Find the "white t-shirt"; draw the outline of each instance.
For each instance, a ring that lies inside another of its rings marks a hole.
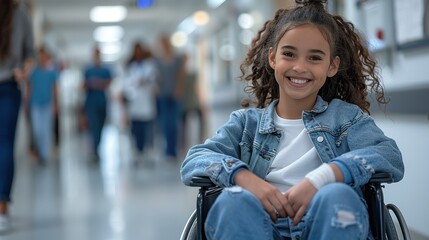
[[[275,112],[274,123],[276,128],[282,131],[282,136],[279,143],[278,152],[270,168],[265,180],[278,188],[281,192],[285,192],[304,178],[307,173],[319,167],[322,163],[314,146],[304,126],[302,119],[292,120],[280,118]]]

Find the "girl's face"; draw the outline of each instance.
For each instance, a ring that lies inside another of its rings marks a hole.
[[[336,56],[331,62],[330,46],[318,28],[313,25],[307,25],[299,26],[287,31],[280,40],[276,51],[270,47],[269,58],[270,66],[274,69],[276,81],[279,85],[280,99],[281,102],[287,101],[291,103],[302,103],[306,106],[313,107],[319,89],[324,85],[327,77],[333,77],[337,72],[340,60]]]

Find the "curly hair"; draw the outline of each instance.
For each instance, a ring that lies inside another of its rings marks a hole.
[[[0,36],[2,36],[0,39],[0,61],[1,61],[8,57],[10,49],[12,29],[12,24],[14,12],[14,9],[17,5],[15,1],[11,0],[7,0],[2,2],[2,6],[0,9]]]
[[[304,5],[291,9],[281,9],[277,11],[273,19],[266,22],[252,41],[250,48],[240,67],[242,80],[250,82],[245,88],[245,92],[255,96],[256,100],[245,99],[242,103],[243,108],[253,104],[260,108],[265,107],[274,100],[279,98],[279,87],[274,76],[274,70],[270,67],[268,59],[269,49],[276,50],[279,41],[286,32],[294,28],[304,25],[311,24],[317,27],[330,45],[332,59],[337,55],[340,59],[340,65],[337,74],[332,77],[328,77],[323,87],[319,90],[318,95],[328,102],[335,98],[358,105],[364,111],[370,114],[370,103],[367,99],[368,91],[373,92],[379,105],[387,103],[378,72],[376,61],[369,52],[366,43],[352,23],[346,21],[340,16],[334,16],[328,13],[320,1],[306,1]]]

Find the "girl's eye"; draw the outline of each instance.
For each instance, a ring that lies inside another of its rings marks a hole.
[[[283,52],[283,55],[290,58],[294,56],[295,55],[291,52],[285,51],[287,52]]]
[[[314,61],[318,61],[322,60],[322,57],[321,57],[317,55],[313,55],[315,56],[311,56],[310,55],[309,60]]]

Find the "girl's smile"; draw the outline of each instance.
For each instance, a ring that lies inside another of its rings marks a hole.
[[[287,77],[288,79],[291,83],[291,85],[298,87],[304,87],[306,83],[307,83],[311,80],[307,79],[302,79],[295,77]]]

